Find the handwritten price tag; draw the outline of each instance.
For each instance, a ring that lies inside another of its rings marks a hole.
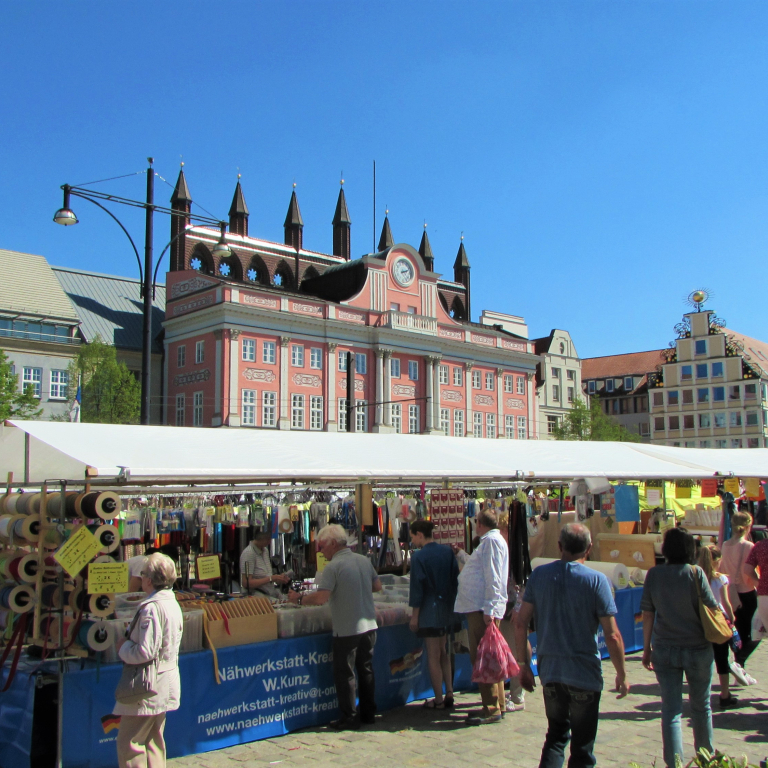
[[[211,580],[221,578],[220,561],[218,555],[198,557],[196,561],[197,572],[199,580]]]
[[[120,563],[91,563],[88,568],[88,594],[111,594],[128,592],[129,578],[128,562]]]
[[[53,556],[56,561],[72,578],[76,577],[85,566],[100,552],[102,545],[92,533],[84,526],[80,526],[77,530]]]

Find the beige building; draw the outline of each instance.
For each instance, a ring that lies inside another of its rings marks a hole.
[[[707,448],[755,448],[768,446],[768,344],[742,335],[723,327],[710,310],[686,314],[682,323],[677,326],[678,337],[673,347],[666,351],[666,359],[658,371],[649,375],[649,390],[652,444]]]

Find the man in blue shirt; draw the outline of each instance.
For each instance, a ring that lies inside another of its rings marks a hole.
[[[536,620],[538,673],[543,686],[548,729],[538,768],[562,768],[564,761],[565,748],[570,738],[572,751],[567,768],[579,768],[596,765],[593,749],[597,733],[600,695],[603,687],[602,668],[597,639],[598,626],[602,626],[608,651],[616,672],[615,685],[621,699],[628,694],[629,686],[626,679],[623,641],[615,620],[616,610],[608,577],[583,565],[592,545],[589,529],[579,523],[563,526],[559,540],[561,560],[535,568],[529,579],[515,626],[517,649],[527,649],[527,633],[532,617]],[[521,662],[521,683],[526,690],[533,690],[535,682],[528,658]]]

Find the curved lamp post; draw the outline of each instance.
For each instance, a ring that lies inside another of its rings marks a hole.
[[[220,227],[221,236],[212,253],[220,258],[230,255],[231,251],[225,239],[226,223],[213,218],[179,211],[154,204],[154,181],[153,158],[148,158],[146,201],[138,201],[89,189],[79,186],[63,185],[63,206],[54,214],[53,221],[66,227],[79,223],[70,202],[72,196],[87,200],[105,211],[120,227],[131,243],[139,265],[143,313],[141,392],[141,424],[146,425],[150,423],[150,382],[152,339],[152,305],[154,294],[153,255],[153,228],[155,211],[194,220],[200,224]],[[143,270],[138,250],[133,239],[126,228],[114,214],[98,201],[121,204],[145,209],[146,214],[144,259]],[[162,250],[161,256],[179,236],[181,232]],[[188,231],[191,227],[187,227],[182,232]]]

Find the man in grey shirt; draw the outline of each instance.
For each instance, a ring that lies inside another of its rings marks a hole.
[[[318,590],[305,594],[290,591],[289,600],[299,605],[317,605],[330,604],[333,629],[333,671],[341,718],[330,724],[338,730],[358,729],[361,724],[373,724],[375,717],[375,687],[372,661],[377,629],[373,593],[382,590],[382,585],[370,560],[347,549],[347,533],[340,525],[329,525],[321,529],[316,538],[316,550],[329,561],[317,579]],[[358,675],[360,708],[359,717],[356,707],[355,669]]]
[[[289,583],[291,574],[274,574],[270,554],[270,548],[271,536],[269,531],[257,531],[254,539],[243,551],[240,558],[241,583],[243,591],[254,589],[258,592],[274,598],[279,597],[279,591],[275,585]]]

